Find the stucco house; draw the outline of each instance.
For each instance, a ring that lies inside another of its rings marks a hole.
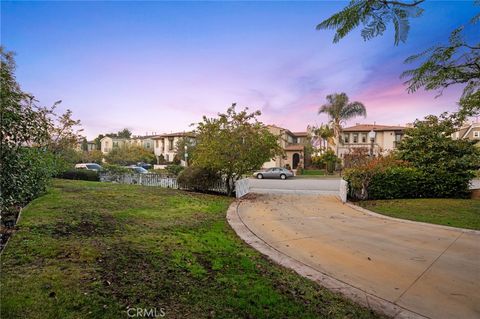
[[[270,161],[263,164],[263,168],[276,167],[283,167],[290,166],[290,168],[295,169],[299,167],[305,167],[305,156],[306,158],[305,146],[308,140],[308,132],[291,132],[290,130],[273,125],[268,125],[267,127],[271,133],[279,137],[278,141],[280,145],[284,151],[284,156],[278,156]]]
[[[406,127],[400,126],[394,126],[371,124],[361,124],[357,123],[355,126],[347,127],[342,129],[338,145],[332,147],[336,152],[337,156],[341,157],[351,152],[356,148],[363,148],[374,154],[385,154],[395,149],[403,137]]]
[[[179,140],[183,138],[195,139],[195,135],[191,132],[176,132],[178,133],[173,133],[158,135],[152,138],[154,147],[154,153],[157,159],[157,163],[160,164],[160,159],[163,155],[163,159],[167,162],[172,162],[177,154],[176,146]],[[179,160],[184,160],[183,158]]]
[[[455,132],[450,136],[454,139],[466,139],[473,140],[477,141],[476,146],[480,146],[480,122],[474,122],[476,123],[471,123],[463,126],[456,132]]]
[[[155,135],[147,135],[145,136],[135,136],[131,138],[105,137],[101,139],[101,150],[103,154],[108,154],[112,149],[122,147],[133,145],[141,146],[142,147],[153,152],[154,150],[154,139]]]

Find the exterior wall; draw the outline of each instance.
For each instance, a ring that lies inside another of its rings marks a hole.
[[[368,132],[344,132],[342,136],[348,135],[349,139],[349,143],[344,143],[339,144],[337,156],[341,157],[345,154],[349,153],[351,149],[356,148],[365,148],[370,151],[371,147],[371,143],[368,138]],[[375,142],[374,140],[373,151],[376,154],[385,154],[392,151],[392,150],[396,149],[396,131],[376,131]],[[354,135],[357,134],[358,138],[357,143],[354,143]],[[362,136],[366,136],[365,142],[364,144]]]
[[[172,162],[177,153],[176,146],[178,142],[184,136],[175,136],[171,137],[161,137],[153,139],[152,142],[153,147],[155,156],[159,159],[159,157],[163,155],[164,159],[168,162]],[[185,159],[179,159],[183,161]]]
[[[298,137],[291,134],[288,130],[275,126],[268,126],[269,131],[274,135],[279,136],[278,141],[279,145],[284,149],[285,155],[283,156],[278,156],[271,160],[263,164],[262,168],[279,167],[284,167],[288,164],[289,166],[293,168],[293,155],[298,152],[300,156],[300,163],[302,163],[302,167],[304,167],[305,160],[304,157],[304,151],[298,151],[286,150],[289,145],[300,145],[306,141],[305,137]]]

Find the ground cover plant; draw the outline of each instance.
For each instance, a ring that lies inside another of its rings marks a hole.
[[[269,261],[239,239],[225,220],[225,212],[232,199],[227,197],[193,193],[169,189],[84,181],[55,180],[47,194],[31,202],[23,212],[18,231],[12,237],[2,256],[1,297],[1,318],[126,318],[129,307],[163,310],[167,318],[375,318],[375,314]]]

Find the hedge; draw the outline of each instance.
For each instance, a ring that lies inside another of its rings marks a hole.
[[[58,178],[76,180],[95,181],[99,181],[99,176],[98,172],[89,170],[81,169],[71,169],[73,170],[68,170],[62,173],[57,176]]]
[[[179,186],[186,189],[202,192],[206,192],[215,185],[215,183],[219,182],[220,178],[218,174],[212,171],[208,170],[204,168],[196,167],[188,167],[182,170],[177,179]]]

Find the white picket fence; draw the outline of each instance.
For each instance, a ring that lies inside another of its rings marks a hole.
[[[113,182],[123,184],[131,184],[147,186],[154,186],[166,188],[178,189],[182,189],[178,184],[176,178],[171,177],[167,177],[163,175],[153,173],[143,174],[121,174],[102,173],[100,176],[100,182]],[[225,181],[219,181],[213,185],[209,190],[215,192],[222,193],[226,194],[227,192]]]
[[[236,198],[240,198],[249,193],[250,189],[249,180],[246,178],[242,179],[241,179],[235,182]]]

